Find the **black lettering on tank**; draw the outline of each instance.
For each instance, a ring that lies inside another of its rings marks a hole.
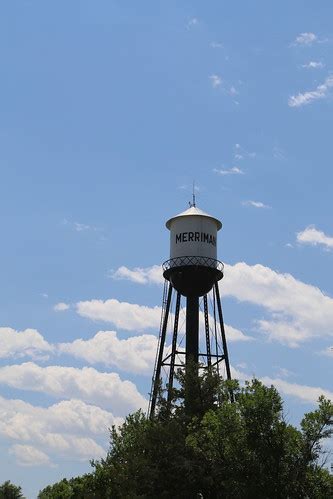
[[[195,241],[200,241],[200,233],[199,232],[195,232]]]
[[[187,235],[188,237],[188,233],[186,232],[182,234],[182,242],[188,242]]]
[[[194,232],[189,232],[188,234],[188,238],[189,242],[194,240]]]
[[[203,235],[203,242],[205,242],[209,243],[209,235],[205,233]]]
[[[176,234],[176,244],[181,242],[181,236],[183,235],[180,234]]]

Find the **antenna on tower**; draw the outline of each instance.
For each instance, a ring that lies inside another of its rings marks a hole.
[[[189,202],[190,207],[196,207],[195,191],[195,181],[193,181],[192,197],[192,202],[193,203]]]

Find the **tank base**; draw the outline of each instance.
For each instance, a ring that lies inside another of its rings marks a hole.
[[[164,271],[163,275],[172,285],[174,289],[175,289],[184,296],[188,297],[197,296],[202,296],[208,293],[212,289],[213,285],[223,277],[223,273],[220,269],[199,265],[188,265],[182,266],[172,267]]]

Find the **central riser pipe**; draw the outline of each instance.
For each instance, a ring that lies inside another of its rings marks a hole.
[[[188,416],[192,417],[198,413],[198,395],[199,346],[199,296],[187,296],[186,313],[186,347],[185,384],[185,410]]]
[[[186,367],[190,363],[195,365],[198,364],[199,358],[199,296],[188,296],[186,304]]]

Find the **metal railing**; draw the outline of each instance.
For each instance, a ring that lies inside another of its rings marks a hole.
[[[183,257],[178,257],[170,259],[164,262],[162,266],[164,272],[173,268],[187,266],[202,266],[207,267],[218,270],[223,273],[224,267],[222,262],[209,257],[197,256],[181,256]]]

